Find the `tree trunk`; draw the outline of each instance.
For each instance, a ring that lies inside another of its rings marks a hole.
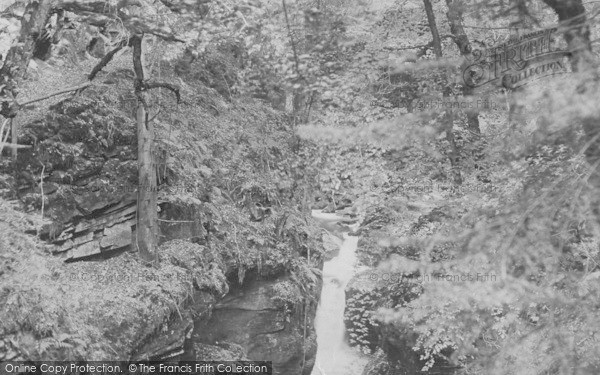
[[[21,21],[21,28],[19,37],[17,43],[9,49],[4,63],[0,71],[0,99],[2,103],[0,107],[0,114],[5,117],[13,119],[17,114],[19,109],[16,100],[18,93],[18,87],[20,83],[24,78],[30,61],[32,57],[37,36],[41,34],[50,15],[52,5],[50,0],[35,0],[28,3]],[[11,134],[12,154],[14,160],[17,156],[17,140],[18,134],[17,121],[11,121]]]
[[[461,185],[463,182],[459,164],[460,158],[460,154],[455,138],[453,131],[453,122],[454,118],[452,113],[450,112],[446,114],[445,119],[448,122],[446,130],[446,140],[449,142],[450,146],[449,158],[450,160],[453,179],[453,183],[456,185]]]
[[[11,155],[13,160],[16,160],[18,156],[17,142],[19,130],[19,125],[15,118],[11,118],[10,125],[11,123],[11,147],[12,145]]]
[[[542,0],[554,10],[563,27],[567,29],[564,35],[570,55],[572,71],[590,75],[589,79],[583,78],[578,88],[578,95],[594,95],[594,93],[586,93],[586,85],[591,84],[597,87],[599,79],[597,72],[597,62],[592,51],[590,36],[590,31],[587,21],[585,9],[581,0]],[[597,114],[584,116],[581,120],[586,137],[586,144],[585,155],[588,163],[594,171],[589,178],[589,182],[598,192],[600,188],[600,176],[598,172],[600,168],[600,120]],[[592,203],[592,211],[596,219],[597,224],[600,224],[600,198],[596,197],[596,202]]]
[[[585,8],[581,0],[544,0],[542,1],[555,11],[562,26],[568,28],[564,35],[566,41],[568,45],[573,71],[578,72],[591,71],[595,69],[596,63],[595,58],[592,52],[590,37],[590,30],[587,24],[587,20]]]
[[[563,27],[567,27],[564,37],[568,47],[573,72],[590,73],[594,78],[591,82],[599,80],[596,74],[597,63],[592,51],[589,26],[587,24],[587,19],[585,9],[581,0],[544,0],[542,1],[554,10]],[[590,165],[596,165],[600,160],[600,129],[597,116],[589,116],[582,119],[583,126],[587,140],[591,143],[585,151],[586,158]],[[597,181],[597,186],[600,186],[600,181]]]
[[[433,10],[430,0],[423,0],[428,21],[431,32],[432,33],[434,50],[436,57],[441,58],[442,56],[442,52],[441,41],[437,27]]]
[[[286,91],[285,94],[285,112],[292,114],[294,113],[294,93],[291,91]]]
[[[462,23],[462,17],[461,4],[456,0],[446,0],[449,11],[448,9],[447,17],[450,25],[450,30],[454,37],[454,41],[463,57],[467,58],[471,56],[472,48],[469,40]],[[469,130],[472,134],[479,135],[480,131],[479,117],[477,112],[467,112],[467,125]],[[473,88],[468,85],[464,84],[462,90],[465,97],[473,95]]]
[[[456,144],[453,129],[454,115],[451,110],[447,110],[442,116],[442,120],[446,129],[446,138],[450,145],[450,151],[448,156],[450,161],[454,183],[458,185],[462,184],[462,178],[459,163],[459,151]],[[434,52],[437,58],[442,58],[443,54],[441,45],[441,41],[438,30],[432,6],[430,0],[423,0],[427,17],[433,40]],[[449,92],[446,87],[443,91],[443,96],[448,98]]]
[[[154,130],[152,121],[148,121],[146,108],[147,102],[147,97],[145,83],[145,63],[144,59],[145,49],[143,34],[132,37],[131,41],[133,48],[133,63],[136,76],[134,86],[137,99],[137,113],[136,117],[138,137],[138,196],[137,215],[136,244],[141,258],[148,263],[154,263],[158,262],[157,243],[158,220],[157,211],[157,196],[156,169],[152,151],[154,146]]]

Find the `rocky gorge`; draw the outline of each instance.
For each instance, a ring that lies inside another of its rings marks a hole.
[[[316,351],[314,319],[321,283],[319,276],[324,251],[319,228],[304,205],[290,165],[299,158],[296,138],[289,130],[289,118],[270,104],[249,100],[230,102],[223,77],[235,77],[236,49],[227,44],[211,51],[209,70],[205,60],[164,66],[164,75],[181,82],[185,100],[174,113],[166,95],[161,110],[170,115],[155,119],[159,141],[155,152],[157,159],[160,266],[149,268],[138,263],[135,252],[137,171],[134,108],[127,100],[131,84],[124,60],[117,59],[101,78],[102,83],[73,98],[57,99],[47,110],[31,114],[22,128],[18,143],[29,146],[14,160],[3,159],[0,168],[1,232],[17,234],[0,238],[2,287],[1,291],[0,360],[79,359],[144,360],[155,359],[232,360],[243,359],[272,360],[275,374],[310,374]],[[272,147],[264,149],[265,134]],[[217,84],[208,82],[215,73]]]

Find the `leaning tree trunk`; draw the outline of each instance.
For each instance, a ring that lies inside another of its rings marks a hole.
[[[131,41],[133,48],[133,63],[136,76],[134,86],[137,99],[137,112],[136,116],[138,139],[138,196],[137,213],[136,244],[141,258],[146,262],[153,263],[158,261],[157,244],[158,218],[157,213],[157,195],[156,172],[152,151],[154,142],[154,130],[152,121],[148,121],[146,106],[147,102],[144,53],[145,49],[143,34],[132,37]]]
[[[21,28],[19,37],[17,43],[9,49],[4,63],[0,70],[0,114],[5,117],[12,119],[16,117],[19,109],[16,100],[18,93],[18,87],[21,81],[24,79],[27,68],[32,57],[37,36],[41,34],[51,13],[52,5],[50,0],[35,0],[28,3],[21,21]],[[11,119],[11,145],[13,158],[16,158],[17,148],[17,122]],[[0,143],[2,140],[2,135],[0,135]]]

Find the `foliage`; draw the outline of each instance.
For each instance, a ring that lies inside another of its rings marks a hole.
[[[351,345],[356,347],[364,353],[371,353],[375,346],[372,340],[376,333],[374,328],[379,324],[374,318],[372,314],[376,309],[376,302],[382,295],[376,291],[369,293],[357,293],[346,300],[345,319]]]
[[[290,276],[276,291],[278,302],[294,305],[313,295],[319,285],[320,239],[318,228],[306,218],[317,195],[331,210],[352,201],[363,216],[359,257],[365,266],[401,273],[408,281],[401,285],[380,285],[349,297],[347,315],[352,343],[373,351],[378,327],[386,323],[385,336],[408,340],[427,371],[450,359],[466,374],[598,373],[597,318],[599,244],[595,127],[598,117],[598,79],[570,72],[564,79],[554,77],[514,91],[494,88],[482,93],[496,103],[497,111],[477,111],[481,134],[472,130],[467,113],[443,108],[419,108],[417,104],[447,98],[465,99],[460,70],[483,50],[509,39],[516,31],[553,26],[552,2],[482,0],[456,4],[472,47],[461,52],[456,45],[457,32],[449,26],[447,1],[433,2],[445,58],[433,57],[431,38],[420,1],[298,1],[285,8],[269,3],[217,1],[194,8],[186,0],[115,4],[82,11],[80,2],[62,2],[79,24],[47,63],[35,63],[22,95],[28,97],[51,93],[57,85],[83,78],[98,62],[89,55],[92,40],[104,40],[108,51],[134,34],[144,33],[152,41],[148,56],[151,76],[179,84],[184,100],[176,106],[167,92],[158,91],[147,101],[158,137],[155,155],[159,165],[161,198],[188,213],[200,228],[193,242],[179,241],[165,243],[162,269],[145,269],[143,279],[127,283],[64,283],[67,267],[41,252],[42,244],[23,233],[34,233],[43,222],[0,201],[0,245],[3,252],[2,333],[29,348],[28,358],[107,358],[115,351],[128,357],[132,345],[172,318],[195,287],[219,295],[227,292],[227,282],[243,283],[247,274]],[[84,190],[120,195],[122,188],[135,185],[135,140],[130,61],[117,54],[89,89],[25,115],[21,140],[34,148],[21,154],[12,178],[0,174],[3,195],[21,199],[30,213],[45,207],[45,217],[64,222],[90,197]],[[124,275],[139,270],[135,260],[126,255],[100,265],[78,264],[68,271],[104,275],[117,267]],[[57,193],[45,198],[37,186],[47,179]],[[569,44],[581,29],[570,28],[564,41]],[[588,25],[597,29],[589,3]],[[26,280],[33,271],[44,279]],[[162,282],[171,273],[183,278]],[[436,282],[417,283],[428,276]],[[114,25],[114,35],[102,34]],[[293,109],[282,114],[291,99]]]
[[[137,346],[178,318],[195,290],[203,290],[218,298],[227,293],[230,283],[243,283],[247,275],[273,276],[290,275],[289,288],[279,293],[283,301],[294,303],[316,295],[321,258],[319,228],[308,220],[307,208],[314,193],[321,159],[312,153],[318,148],[297,138],[286,116],[256,100],[241,96],[254,27],[252,18],[260,8],[220,2],[203,14],[192,13],[180,17],[159,5],[147,5],[138,24],[126,18],[119,39],[144,28],[146,35],[156,34],[160,37],[149,44],[148,67],[151,76],[180,84],[183,102],[176,106],[167,90],[156,90],[147,102],[157,135],[155,152],[162,205],[173,209],[174,216],[165,219],[176,222],[188,215],[201,228],[192,242],[183,240],[167,241],[160,249],[161,260],[159,269],[140,267],[134,256],[126,254],[98,263],[67,264],[43,251],[43,245],[21,232],[26,230],[32,233],[42,225],[39,221],[42,195],[38,188],[43,178],[45,188],[56,187],[56,191],[46,191],[44,216],[53,220],[59,234],[62,227],[81,215],[80,206],[92,202],[106,203],[126,199],[136,184],[134,108],[132,97],[130,57],[120,53],[98,74],[95,84],[69,98],[60,97],[25,115],[21,142],[32,146],[32,152],[20,152],[18,166],[2,164],[2,188],[8,187],[11,195],[30,203],[27,228],[5,227],[10,223],[21,225],[23,212],[13,211],[1,221],[0,250],[12,249],[6,264],[2,262],[1,336],[13,339],[19,353],[26,359],[128,359]],[[52,74],[31,76],[25,92],[43,95],[54,92],[45,82],[71,82],[72,77],[83,78],[99,61],[85,54],[86,42],[70,44],[70,51],[81,58],[74,62],[66,56],[54,56],[43,69]],[[173,32],[185,29],[186,22],[202,19],[202,30],[214,21],[215,26],[200,38]],[[124,9],[110,8],[101,17],[114,18]],[[77,15],[82,29],[94,14]],[[172,38],[186,38],[186,44],[173,49]],[[13,192],[19,185],[33,192],[19,196]],[[19,167],[17,182],[5,176]],[[25,280],[32,272],[41,277]],[[94,31],[81,33],[89,37]]]
[[[434,60],[427,43],[430,39],[418,1],[382,5],[375,17],[380,23],[368,23],[369,37],[356,33],[365,23],[348,28],[347,33],[360,38],[385,42],[367,43],[359,66],[364,74],[359,79],[348,63],[340,75],[363,89],[355,93],[353,107],[319,112],[316,122],[300,128],[302,138],[338,145],[337,154],[346,160],[331,167],[333,175],[352,168],[354,151],[380,147],[382,151],[374,164],[385,166],[379,175],[382,182],[368,187],[355,177],[338,186],[345,191],[360,192],[368,206],[361,232],[360,257],[364,265],[416,273],[440,281],[423,284],[423,292],[406,304],[383,309],[375,318],[396,327],[390,336],[407,337],[407,329],[417,335],[414,345],[426,370],[448,359],[461,366],[460,373],[570,373],[574,368],[583,373],[597,373],[598,362],[590,356],[600,350],[593,339],[599,326],[590,318],[596,314],[595,290],[589,280],[596,280],[597,236],[595,160],[591,158],[595,138],[585,121],[597,122],[597,79],[571,73],[562,79],[557,77],[510,92],[492,88],[486,93],[500,111],[478,111],[482,134],[472,135],[465,113],[455,113],[451,122],[441,109],[417,111],[414,100],[435,100],[462,95],[458,79],[461,55],[449,34],[445,6],[441,1],[434,4],[445,55],[451,58]],[[513,7],[505,2],[480,2],[467,9],[461,21],[470,26],[465,30],[477,48],[486,48],[510,38],[509,23],[523,22],[524,8],[532,10],[530,1]],[[361,331],[368,307],[351,300],[350,310],[357,326],[352,339],[362,340]],[[552,10],[546,9],[535,15],[539,28],[553,25]],[[458,154],[458,167],[464,178],[461,185],[452,180],[451,153]],[[401,266],[418,260],[420,267],[404,270]],[[485,5],[499,12],[481,12]],[[387,352],[390,359],[400,354]],[[360,155],[367,164],[370,156]],[[449,141],[449,128],[455,140]]]
[[[166,323],[188,297],[192,287],[187,271],[171,263],[164,263],[160,270],[140,268],[137,262],[130,256],[111,259],[99,266],[89,263],[74,264],[68,267],[60,260],[44,253],[42,244],[31,237],[20,234],[19,230],[8,228],[4,217],[1,223],[2,238],[13,238],[12,244],[0,244],[6,260],[2,265],[2,278],[0,298],[2,302],[2,337],[11,339],[22,356],[33,359],[115,359],[115,351],[121,352],[120,359],[128,359],[138,340],[143,340]],[[35,217],[12,211],[7,211],[13,223]]]
[[[287,306],[296,306],[301,304],[302,300],[302,295],[297,285],[289,281],[283,281],[285,282],[278,283],[273,286],[273,291],[274,295],[273,299],[277,304],[281,304]]]

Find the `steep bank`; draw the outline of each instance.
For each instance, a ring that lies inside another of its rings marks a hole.
[[[186,336],[211,315],[224,296],[252,286],[256,279],[264,280],[277,291],[297,297],[273,307],[285,328],[291,351],[281,355],[282,373],[302,365],[298,361],[283,357],[300,356],[299,348],[314,337],[312,323],[316,303],[314,291],[320,288],[314,270],[320,267],[322,249],[319,230],[302,208],[312,188],[302,178],[310,178],[299,155],[311,146],[297,140],[285,114],[272,109],[269,104],[247,98],[232,98],[229,89],[235,84],[236,50],[230,44],[215,46],[205,60],[191,62],[186,59],[162,66],[163,79],[181,83],[183,103],[176,107],[166,93],[154,104],[160,112],[156,117],[161,241],[160,268],[144,268],[130,250],[135,238],[136,143],[131,94],[130,72],[125,67],[128,61],[117,59],[101,77],[99,84],[70,99],[60,101],[25,124],[19,143],[33,146],[20,154],[15,164],[3,158],[0,179],[3,209],[0,222],[1,284],[0,359],[102,359],[159,358],[182,354],[187,348]],[[219,347],[206,353],[205,360],[244,357],[269,360],[275,349],[268,342],[261,348],[248,348],[241,341],[242,352]],[[310,363],[310,350],[302,364]]]

